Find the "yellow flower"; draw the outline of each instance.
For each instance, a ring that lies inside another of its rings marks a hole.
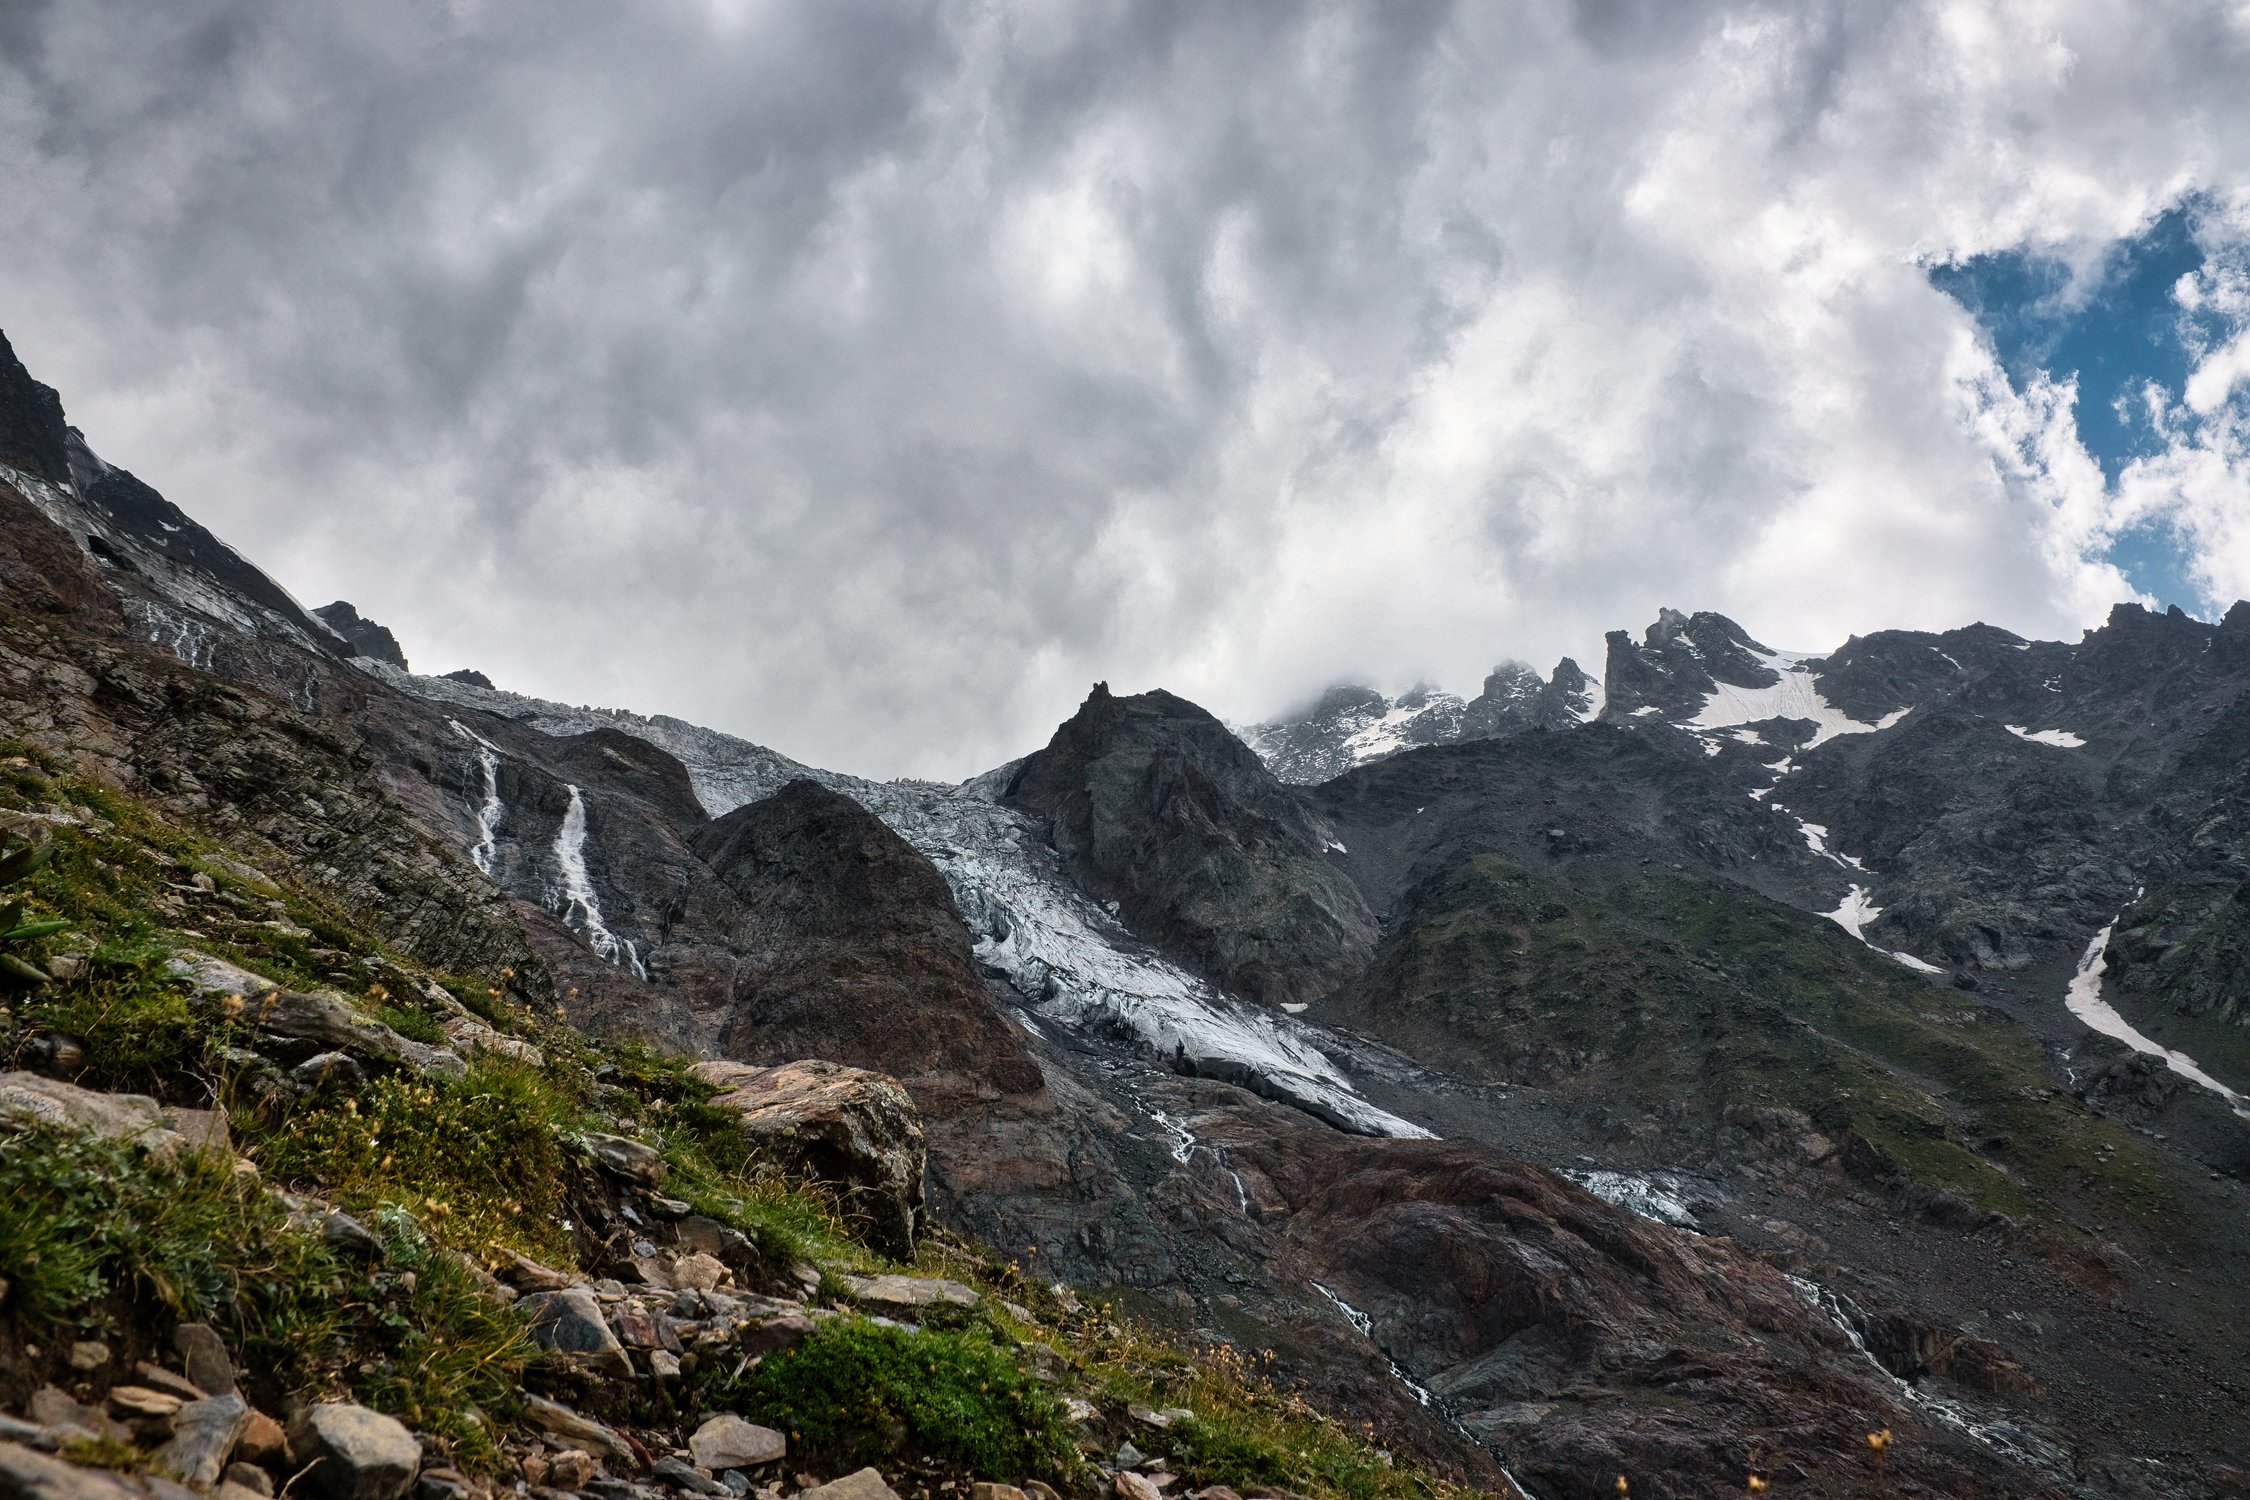
[[[1872,1432],[1867,1435],[1867,1441],[1870,1448],[1877,1453],[1881,1453],[1891,1444],[1892,1434],[1890,1429],[1886,1428],[1878,1432]]]
[[[1630,1493],[1627,1478],[1621,1474],[1616,1477],[1615,1486],[1616,1492],[1621,1495]]]
[[[1753,1473],[1748,1476],[1747,1486],[1750,1492],[1762,1492],[1769,1487],[1768,1481]]]

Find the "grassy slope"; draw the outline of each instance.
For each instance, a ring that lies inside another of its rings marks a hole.
[[[212,1320],[244,1358],[252,1396],[272,1408],[291,1395],[352,1396],[404,1417],[469,1468],[503,1466],[525,1383],[541,1376],[519,1318],[483,1293],[477,1268],[511,1250],[568,1267],[581,1250],[565,1225],[579,1130],[619,1131],[661,1143],[671,1171],[665,1190],[744,1232],[777,1269],[805,1259],[828,1270],[885,1268],[819,1194],[769,1171],[678,1062],[588,1040],[533,1010],[513,974],[430,975],[355,927],[315,891],[271,881],[218,842],[24,747],[0,745],[0,812],[63,813],[53,861],[20,888],[31,914],[71,924],[36,945],[43,957],[77,956],[77,972],[40,990],[0,993],[0,1062],[21,1067],[66,1035],[83,1051],[63,1071],[86,1087],[143,1092],[186,1107],[226,1106],[246,1169],[201,1153],[167,1165],[136,1151],[36,1134],[0,1137],[0,1261],[18,1269],[0,1307],[0,1362],[27,1373],[71,1338],[100,1334],[127,1351],[156,1350],[172,1321]],[[909,1335],[851,1318],[745,1376],[718,1366],[661,1400],[620,1388],[601,1409],[670,1440],[680,1413],[731,1406],[791,1430],[809,1460],[953,1464],[964,1474],[1088,1483],[1087,1459],[1130,1435],[1193,1479],[1361,1497],[1447,1494],[1450,1487],[1261,1378],[1254,1357],[1178,1346],[941,1230],[924,1247],[921,1268],[978,1285],[986,1301]],[[196,999],[163,972],[175,946],[213,953],[299,989],[327,988],[417,1040],[436,1040],[440,1009],[424,993],[435,982],[498,1029],[538,1045],[545,1066],[481,1056],[458,1083],[384,1074],[347,1093],[300,1100],[250,1050],[240,1003]],[[293,1222],[269,1181],[334,1202],[364,1218],[384,1244],[379,1261],[358,1262]],[[1106,1413],[1092,1428],[1066,1428],[1055,1395],[1068,1389],[1091,1395]],[[1126,1404],[1192,1407],[1196,1416],[1161,1433],[1129,1422]]]

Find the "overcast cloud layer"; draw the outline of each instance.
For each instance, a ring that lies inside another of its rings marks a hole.
[[[1094,680],[1173,688],[1238,721],[1271,713],[1337,679],[1474,687],[1495,659],[1595,654],[1603,629],[1646,624],[1660,604],[1728,611],[1773,645],[1823,649],[1856,630],[1987,621],[2070,637],[2132,591],[2103,556],[2120,529],[2159,519],[2184,539],[2205,606],[2250,592],[2249,337],[2201,352],[2170,449],[2107,486],[2072,434],[2067,386],[2016,390],[1926,264],[2019,247],[2085,266],[2186,194],[2208,195],[2213,271],[2184,294],[2250,309],[2239,244],[2250,239],[2250,4],[1373,3],[1361,5],[505,0],[356,4],[0,0],[0,323],[106,458],[135,470],[315,604],[341,595],[395,629],[421,670],[473,665],[526,692],[687,716],[847,770],[960,777],[1038,744]]]

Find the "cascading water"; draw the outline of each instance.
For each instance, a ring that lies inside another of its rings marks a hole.
[[[645,982],[649,976],[632,941],[619,938],[606,926],[584,857],[588,822],[581,790],[577,785],[567,785],[568,805],[552,851],[563,880],[558,909],[566,925],[581,932],[594,952],[606,962],[625,967]]]
[[[472,861],[487,878],[493,877],[497,861],[497,829],[504,811],[498,784],[499,762],[497,748],[456,720],[448,719],[450,726],[475,746],[483,781],[483,798],[477,813],[478,843],[470,850]]]

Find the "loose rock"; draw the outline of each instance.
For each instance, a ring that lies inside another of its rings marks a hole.
[[[174,1332],[174,1343],[184,1362],[188,1379],[208,1395],[220,1395],[236,1390],[236,1377],[230,1356],[221,1337],[207,1324],[189,1323],[180,1325]]]
[[[531,1336],[542,1348],[583,1358],[597,1371],[626,1379],[632,1375],[632,1362],[607,1322],[593,1291],[581,1285],[559,1290],[524,1297],[518,1305],[529,1318]]]
[[[179,1406],[172,1416],[173,1438],[155,1454],[155,1465],[197,1488],[207,1489],[216,1484],[226,1465],[249,1415],[249,1406],[238,1396],[228,1392]]]
[[[927,1153],[920,1117],[904,1088],[891,1077],[817,1059],[764,1068],[712,1059],[695,1065],[695,1076],[725,1091],[710,1102],[739,1116],[746,1138],[786,1172],[842,1188],[851,1207],[869,1216],[877,1249],[910,1261],[921,1220]]]
[[[734,1414],[722,1414],[705,1421],[690,1439],[689,1448],[696,1467],[711,1470],[746,1468],[779,1460],[787,1454],[786,1438],[778,1431],[752,1423]]]
[[[412,1484],[422,1460],[421,1444],[397,1420],[349,1403],[323,1403],[304,1408],[288,1423],[289,1448],[299,1462],[310,1465],[304,1480],[312,1491],[326,1500],[397,1500]]]
[[[868,1467],[836,1480],[801,1491],[796,1500],[899,1500],[877,1469]]]

